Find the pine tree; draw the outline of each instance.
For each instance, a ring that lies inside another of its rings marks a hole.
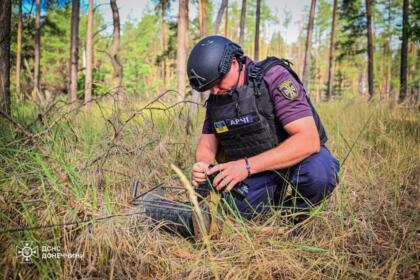
[[[94,13],[93,0],[89,0],[88,5],[88,21],[87,25],[86,46],[86,65],[85,88],[85,92],[84,99],[85,103],[89,103],[92,99],[93,79],[93,29]]]
[[[69,77],[69,103],[72,104],[77,101],[77,93],[78,71],[78,53],[79,31],[79,0],[73,0],[71,22],[71,34],[70,54]]]
[[[0,45],[1,43],[0,52],[0,110],[7,114],[11,114],[10,87],[10,56],[11,18],[11,0],[5,0],[0,2],[0,10],[2,11],[0,14]]]
[[[240,24],[239,41],[239,45],[243,46],[244,42],[245,25],[246,15],[246,0],[242,0],[241,15],[240,20]]]
[[[33,77],[34,85],[32,95],[33,100],[36,101],[41,101],[37,99],[40,98],[40,67],[41,45],[41,18],[40,20],[41,14],[40,16],[41,11],[40,0],[36,0],[36,8],[35,29],[35,39],[34,60],[34,72]]]
[[[123,80],[123,65],[121,64],[120,53],[120,19],[118,7],[115,0],[110,0],[111,10],[112,10],[113,26],[113,30],[111,48],[111,60],[114,71],[113,77],[114,83],[113,89],[116,90],[117,95],[117,99],[121,101],[124,97]]]
[[[372,16],[373,0],[366,0],[365,2],[366,7],[367,27],[367,42],[368,64],[368,80],[369,98],[370,101],[373,98],[374,94],[374,61],[373,44],[374,46],[373,37],[373,29]]]
[[[186,89],[186,62],[187,58],[188,38],[188,0],[179,0],[179,17],[178,24],[177,47],[177,73],[176,71],[177,79],[177,84],[178,100],[180,101],[184,100]]]
[[[409,0],[403,0],[403,8],[402,6],[403,14],[403,25],[402,34],[401,51],[401,55],[400,78],[400,85],[399,102],[403,102],[407,96],[407,79],[408,57],[408,36],[409,24],[408,20],[409,16]]]
[[[305,48],[305,52],[303,70],[302,81],[305,88],[307,89],[310,75],[311,55],[312,37],[314,21],[315,10],[316,4],[316,0],[312,0],[311,3],[310,14],[308,24],[306,43]]]
[[[329,60],[328,83],[327,94],[327,98],[328,102],[331,99],[333,90],[334,76],[334,72],[335,62],[334,58],[335,58],[334,54],[335,50],[335,39],[336,23],[337,5],[338,0],[334,0],[333,6],[332,19],[330,38],[330,47]]]

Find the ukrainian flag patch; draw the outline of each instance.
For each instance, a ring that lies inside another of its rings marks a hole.
[[[217,121],[219,122],[214,122],[214,125],[216,132],[220,134],[221,133],[227,132],[229,130],[225,122],[226,121]]]

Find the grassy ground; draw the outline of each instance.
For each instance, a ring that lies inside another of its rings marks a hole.
[[[314,214],[310,221],[302,226],[299,234],[289,234],[293,228],[280,214],[269,218],[269,223],[249,223],[233,218],[226,221],[224,231],[205,248],[201,242],[193,243],[161,231],[148,229],[142,226],[130,205],[130,179],[140,179],[142,190],[146,190],[158,183],[181,185],[170,164],[176,164],[188,175],[193,161],[193,152],[203,114],[196,120],[192,135],[185,135],[186,123],[178,105],[164,111],[164,104],[127,104],[118,108],[104,102],[99,108],[96,104],[88,111],[66,112],[62,109],[31,124],[36,117],[35,109],[21,106],[14,116],[25,129],[37,135],[30,141],[22,131],[3,122],[0,139],[0,272],[4,278],[111,278],[118,279],[135,278],[180,279],[214,278],[216,274],[224,279],[349,279],[360,278],[419,279],[420,236],[419,232],[420,174],[420,113],[404,108],[390,109],[386,106],[353,99],[316,105],[329,135],[328,146],[343,164],[340,174],[341,181],[330,200]],[[29,246],[38,247],[38,256],[33,256],[29,265],[16,255],[17,248],[22,248],[22,242],[32,242]],[[82,254],[80,258],[60,257],[43,259],[41,253],[46,246],[62,253]],[[41,229],[7,232],[3,230],[54,224],[76,222],[80,224]],[[111,219],[91,221],[109,215],[117,215]],[[209,257],[209,249],[214,257]]]

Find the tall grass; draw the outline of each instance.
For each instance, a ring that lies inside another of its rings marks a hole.
[[[153,105],[156,109],[142,109],[145,104],[127,104],[117,109],[106,103],[86,111],[67,114],[48,131],[30,142],[19,141],[23,136],[13,128],[4,123],[0,138],[0,216],[1,230],[74,222],[79,224],[42,229],[0,233],[0,271],[4,278],[154,278],[165,279],[214,277],[206,248],[162,231],[151,229],[142,223],[141,215],[134,215],[129,203],[131,178],[140,179],[142,190],[146,190],[159,183],[170,185],[182,185],[170,166],[175,163],[188,175],[194,160],[193,152],[203,117],[201,110],[192,135],[185,135],[186,122],[179,106],[166,110],[163,104]],[[420,113],[403,108],[390,109],[381,104],[366,104],[363,100],[352,99],[316,105],[329,135],[328,147],[344,164],[340,172],[340,183],[329,200],[314,213],[310,221],[300,227],[299,234],[293,234],[294,228],[277,212],[266,222],[247,222],[232,216],[226,219],[222,233],[209,243],[220,278],[243,279],[396,278],[415,279],[419,277],[419,249]],[[34,246],[58,246],[62,252],[85,254],[79,259],[44,259],[33,257],[31,264],[22,263],[15,250],[25,241],[33,242]],[[20,107],[14,116],[23,125],[31,123],[37,116],[34,108]],[[44,131],[59,116],[59,112],[30,128],[34,132]],[[95,220],[100,217],[116,215],[113,219]],[[124,123],[133,113],[137,113],[129,122]]]

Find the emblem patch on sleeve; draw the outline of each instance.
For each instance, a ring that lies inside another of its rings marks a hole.
[[[292,81],[291,79],[288,79],[277,86],[277,89],[282,93],[284,97],[290,100],[294,100],[298,95],[298,90],[296,86]]]
[[[219,134],[222,133],[229,131],[229,130],[225,122],[226,121],[218,121],[220,122],[215,122],[214,125],[216,132],[217,133]]]

